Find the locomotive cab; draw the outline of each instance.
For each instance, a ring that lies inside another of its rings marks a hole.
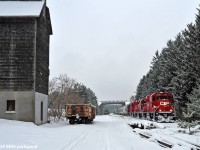
[[[154,119],[159,122],[174,122],[175,118],[175,111],[173,105],[173,97],[171,93],[167,92],[158,92],[153,94],[152,95],[152,103],[154,110]]]

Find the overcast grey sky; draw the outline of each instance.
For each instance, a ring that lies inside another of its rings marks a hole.
[[[196,8],[198,8],[200,0],[116,0],[47,0],[47,4],[50,9],[53,32],[53,36],[51,36],[50,51],[50,78],[57,76],[62,73],[66,73],[71,77],[84,84],[95,92],[99,101],[109,99],[129,99],[131,95],[133,95],[140,80],[148,71],[150,66],[150,63],[156,50],[162,51],[161,50],[169,39],[173,39],[179,32],[185,28],[187,24],[195,21]]]

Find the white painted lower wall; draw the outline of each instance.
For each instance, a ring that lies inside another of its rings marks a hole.
[[[34,108],[35,103],[34,102],[35,97],[34,93],[36,92],[32,91],[0,91],[0,118],[14,120],[25,121],[30,122],[34,122],[35,118],[34,117],[35,113]],[[15,111],[13,112],[7,112],[7,100],[15,100]]]
[[[48,95],[43,94],[36,92],[35,93],[35,123],[36,125],[40,125],[46,123],[47,123],[48,119]],[[41,101],[43,104],[43,108],[41,111]],[[42,116],[41,117],[42,110],[43,112]]]

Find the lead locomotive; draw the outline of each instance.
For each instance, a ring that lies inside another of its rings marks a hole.
[[[161,92],[159,91],[146,96],[145,98],[138,100],[133,101],[130,105],[129,112],[132,116],[154,120],[160,122],[174,122],[175,120],[175,112],[173,95],[170,92],[166,91]]]

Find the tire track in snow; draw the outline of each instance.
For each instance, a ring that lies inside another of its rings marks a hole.
[[[103,133],[102,135],[102,139],[104,139],[102,145],[102,150],[111,150],[110,147],[110,141],[107,133]]]
[[[70,142],[69,142],[60,149],[63,150],[72,150],[78,145],[79,145],[80,142],[88,136],[88,132],[87,131],[81,134],[81,136],[77,137],[74,138],[76,139],[74,139]]]
[[[111,150],[110,147],[110,141],[107,133],[106,136],[106,150]]]
[[[146,141],[135,135],[132,133],[132,129],[122,120],[116,120],[118,119],[113,117],[107,116],[109,117],[102,117],[101,121],[96,121],[94,124],[90,125],[74,126],[74,130],[80,131],[75,133],[74,137],[72,133],[68,135],[71,136],[70,140],[65,141],[65,143],[62,142],[61,148],[58,150],[112,150],[143,150],[146,144],[151,146],[156,149],[153,150],[163,149],[157,145],[158,144],[153,145],[148,141]],[[145,143],[144,145],[141,145],[141,141]]]
[[[121,140],[121,136],[123,136],[123,130],[126,125],[127,128],[126,123],[124,126],[124,123],[117,122],[116,124],[118,124],[117,126],[113,126],[113,123],[109,123],[108,122],[107,127],[106,129],[102,129],[103,134],[102,135],[102,139],[104,139],[104,147],[103,145],[102,150],[126,150],[126,149],[122,143],[124,142]]]

